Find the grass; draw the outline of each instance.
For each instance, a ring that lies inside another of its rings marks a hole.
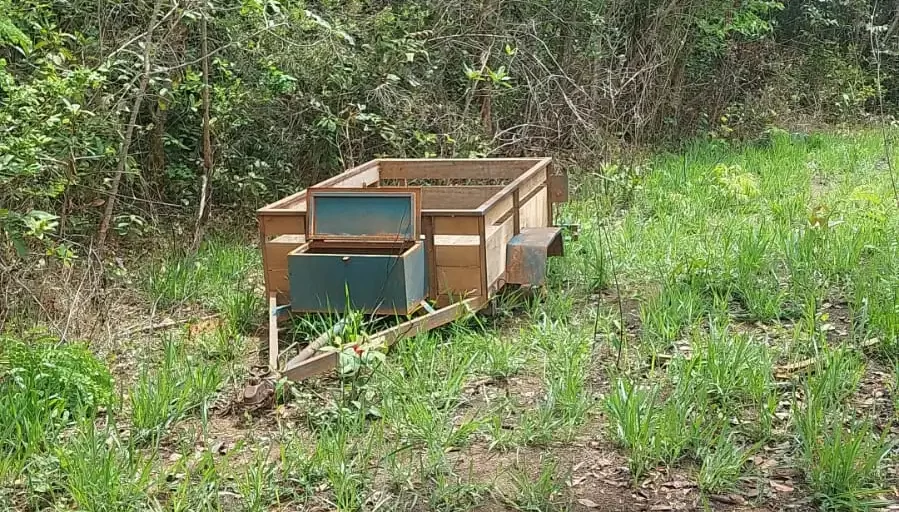
[[[134,369],[117,370],[118,400],[105,367],[82,348],[50,342],[21,358],[8,348],[1,360],[0,399],[0,506],[31,509],[296,510],[454,510],[467,509],[562,510],[577,506],[579,496],[600,496],[629,505],[637,494],[668,497],[673,486],[686,502],[719,508],[716,496],[748,495],[757,481],[775,480],[770,467],[796,469],[792,493],[760,491],[753,499],[762,508],[806,507],[809,500],[822,509],[861,510],[891,495],[899,404],[899,210],[890,190],[879,134],[864,132],[794,136],[774,130],[763,144],[731,145],[718,141],[701,141],[630,164],[606,163],[572,174],[577,194],[558,214],[561,220],[581,225],[579,239],[567,239],[566,256],[550,262],[548,291],[525,301],[506,295],[493,317],[482,316],[405,340],[376,358],[341,352],[341,372],[333,378],[279,386],[280,400],[270,409],[218,417],[209,414],[213,400],[235,395],[258,342],[252,337],[266,310],[255,290],[260,279],[258,248],[215,237],[195,255],[167,254],[141,270],[140,288],[154,308],[174,317],[205,312],[220,313],[222,323],[201,331],[150,333]],[[296,324],[297,340],[320,333],[336,320],[320,316]],[[354,318],[344,340],[365,338],[365,326]],[[784,366],[811,358],[813,362],[789,373]],[[667,499],[650,498],[639,506],[669,505]]]
[[[565,501],[562,495],[564,484],[564,479],[560,477],[558,462],[549,457],[540,460],[536,477],[531,476],[529,468],[515,468],[512,473],[512,482],[513,490],[507,500],[514,510],[525,512],[540,512],[560,510],[566,510]]]
[[[216,366],[198,361],[186,354],[180,339],[169,337],[164,340],[164,354],[161,367],[155,371],[143,370],[130,394],[131,428],[133,437],[139,441],[153,442],[176,422],[195,410],[206,420],[211,399],[221,383],[221,375]]]
[[[251,278],[252,272],[262,264],[257,246],[232,242],[224,238],[214,238],[204,243],[196,254],[176,250],[146,268],[139,282],[154,307],[166,310],[197,304],[214,310],[221,314],[235,331],[246,334],[253,331],[262,323],[264,306]]]

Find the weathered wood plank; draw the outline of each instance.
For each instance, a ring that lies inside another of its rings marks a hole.
[[[283,376],[292,381],[298,382],[317,375],[325,373],[336,368],[339,356],[336,352],[319,352],[317,355],[291,366],[286,367],[281,373]]]
[[[441,267],[476,267],[480,265],[479,252],[480,247],[476,238],[474,243],[454,243],[445,245],[439,244],[435,246],[435,265]],[[467,239],[473,237],[463,237]]]
[[[380,159],[379,164],[382,179],[513,179],[539,162],[537,158],[516,158],[498,159]]]
[[[268,362],[270,371],[276,371],[278,367],[278,358],[280,349],[279,344],[278,330],[277,295],[273,293],[269,293],[269,302],[268,342]]]
[[[543,188],[521,205],[521,229],[536,227],[545,227],[549,226],[547,211],[549,207],[547,189]]]
[[[524,198],[533,189],[546,182],[547,170],[553,160],[550,158],[545,158],[537,161],[534,166],[529,169],[503,188],[503,190],[495,195],[481,206],[481,212],[489,211],[497,203],[504,200],[511,195],[513,190],[519,190],[520,197]]]
[[[293,215],[275,215],[261,214],[261,222],[264,235],[264,241],[283,235],[290,234],[305,234],[305,213],[301,212],[293,212]]]
[[[479,235],[479,216],[433,216],[434,220],[434,231],[435,235]]]
[[[451,294],[457,297],[468,297],[474,295],[479,294],[481,282],[481,272],[479,266],[471,267],[442,267],[437,265],[437,290],[438,294]]]
[[[499,278],[505,274],[506,257],[507,245],[514,235],[515,225],[514,218],[510,217],[505,222],[500,225],[495,227],[487,236],[486,249],[486,256],[487,278],[488,283],[493,283]]]
[[[380,173],[377,160],[372,160],[319,183],[317,187],[363,188],[377,184],[380,180]],[[289,210],[298,210],[305,211],[306,189],[263,207],[258,212],[262,213]]]
[[[484,202],[503,189],[503,186],[427,186],[422,188],[422,210],[477,209]]]
[[[483,249],[479,251],[480,261],[480,284],[479,288],[481,297],[488,297],[487,263],[486,246],[486,222],[484,217],[478,218],[479,224],[480,247]]]
[[[489,209],[484,212],[485,220],[487,226],[492,226],[500,224],[511,216],[513,210],[515,205],[514,190],[508,194],[492,204]]]
[[[370,341],[376,343],[383,343],[389,346],[401,340],[433,329],[462,318],[481,309],[486,302],[481,298],[475,298],[455,303],[423,316],[403,323],[374,335]],[[287,366],[281,374],[292,381],[300,381],[313,376],[327,372],[337,367],[339,357],[337,353],[331,352],[320,352],[315,357]]]

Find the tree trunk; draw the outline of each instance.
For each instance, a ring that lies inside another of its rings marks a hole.
[[[108,198],[98,234],[97,247],[98,258],[102,260],[104,256],[108,231],[114,211],[120,183],[127,166],[128,155],[137,119],[149,80],[151,65],[150,59],[153,40],[153,33],[156,25],[156,21],[162,4],[162,0],[155,0],[152,14],[150,18],[147,32],[144,40],[143,69],[138,89],[132,107],[129,121],[120,150],[116,171],[112,180]]]
[[[204,12],[200,22],[201,36],[201,50],[203,57],[202,63],[203,75],[203,91],[202,95],[203,107],[203,126],[202,131],[203,143],[203,173],[201,177],[201,185],[199,206],[192,247],[194,251],[198,250],[202,241],[204,226],[209,215],[209,205],[213,172],[213,160],[210,127],[209,64],[208,59],[207,12]]]
[[[156,179],[165,171],[165,151],[164,140],[167,117],[167,110],[165,107],[166,99],[160,97],[159,104],[151,108],[153,124],[153,129],[149,136],[148,144],[149,148],[149,152],[147,164],[151,173]]]

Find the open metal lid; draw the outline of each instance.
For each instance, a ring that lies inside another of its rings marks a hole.
[[[330,187],[307,189],[307,203],[306,228],[307,240],[316,241],[405,242],[420,240],[421,196],[421,187],[393,187],[349,188]]]

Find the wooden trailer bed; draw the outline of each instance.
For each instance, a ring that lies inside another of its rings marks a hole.
[[[349,288],[356,287],[371,314],[391,314],[407,318],[405,322],[371,337],[389,344],[404,337],[435,328],[485,306],[497,291],[507,284],[539,284],[543,280],[547,255],[561,254],[561,235],[553,225],[555,204],[567,201],[568,189],[567,175],[554,169],[551,158],[508,158],[500,159],[376,159],[257,210],[269,308],[269,367],[292,380],[300,380],[336,366],[337,353],[312,349],[300,353],[279,370],[278,316],[287,309],[299,313],[320,311],[321,302],[309,301],[307,295],[326,294],[331,305],[345,278]],[[406,210],[413,221],[403,229],[404,248],[385,251],[376,245],[385,242],[383,219],[379,221],[382,206],[396,217],[395,205],[389,206],[390,197],[408,195]],[[391,304],[370,300],[376,294],[363,269],[376,267],[388,260],[400,260],[403,276],[390,276],[399,291],[390,298]],[[318,203],[323,195],[345,201],[332,203],[327,221],[355,232],[349,238],[350,247],[346,253],[329,250],[340,245],[331,243],[314,227],[322,215]],[[316,243],[329,248],[319,257],[309,248]],[[405,251],[425,261],[405,261]],[[370,210],[360,209],[360,204],[375,204]],[[426,312],[423,316],[412,317],[420,308]],[[409,295],[416,299],[403,302]]]
[[[507,243],[525,228],[549,227],[553,225],[553,205],[567,200],[567,175],[554,171],[551,158],[517,158],[513,159],[424,159],[408,160],[386,159],[373,160],[320,183],[316,187],[369,187],[422,185],[421,230],[425,240],[428,274],[428,297],[441,305],[464,298],[492,296],[504,283]],[[276,295],[278,305],[289,304],[287,255],[305,242],[306,212],[306,189],[260,209],[257,213],[262,247],[266,293]]]

